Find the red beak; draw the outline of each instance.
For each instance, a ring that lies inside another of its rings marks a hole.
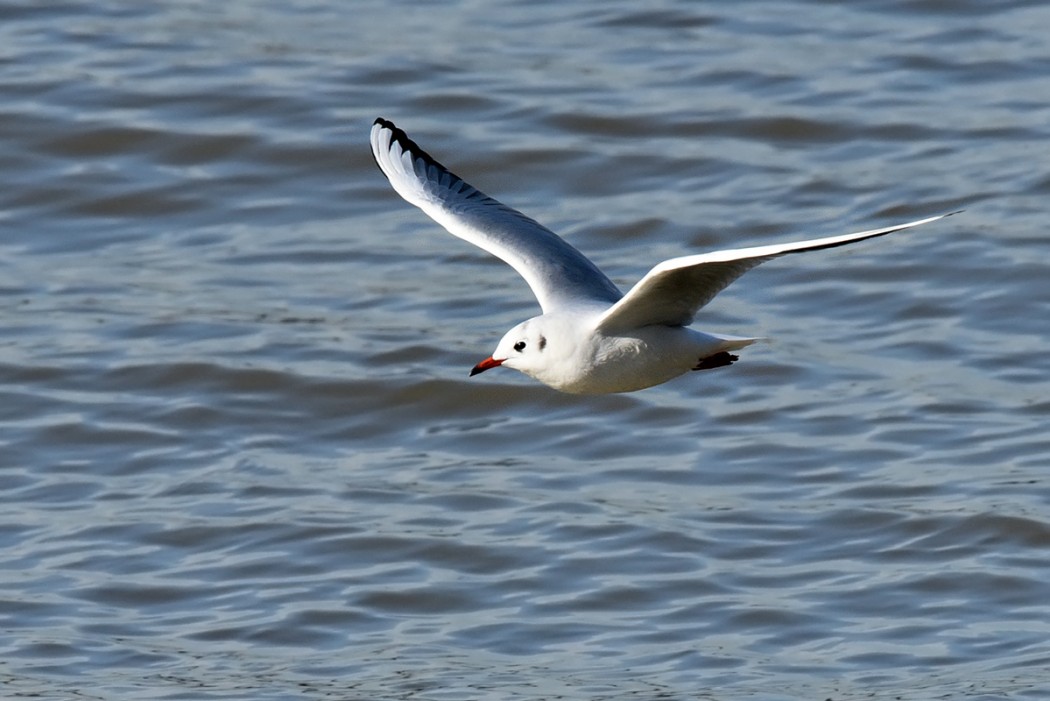
[[[489,369],[500,366],[505,361],[501,360],[496,360],[490,356],[474,366],[469,375],[473,376]]]

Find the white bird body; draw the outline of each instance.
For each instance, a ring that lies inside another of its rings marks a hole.
[[[658,385],[691,370],[709,369],[730,364],[738,358],[730,353],[758,340],[688,329],[696,312],[744,272],[770,259],[790,253],[834,247],[903,230],[949,216],[945,214],[891,227],[799,242],[720,251],[671,259],[654,266],[625,296],[591,261],[547,228],[474,188],[432,158],[392,123],[380,117],[371,128],[371,146],[377,163],[398,193],[458,237],[476,245],[508,263],[527,281],[544,312],[514,327],[502,338],[492,355],[474,366],[471,375],[502,365],[520,371],[556,389],[575,394],[601,394],[632,391]]]
[[[504,359],[498,364],[517,370],[560,391],[577,394],[601,394],[632,391],[660,384],[695,368],[702,359],[751,344],[757,339],[717,336],[682,326],[648,325],[611,334],[596,330],[605,308],[554,311],[525,321],[507,333],[490,357]],[[515,352],[514,345],[523,341],[539,351],[536,355]]]

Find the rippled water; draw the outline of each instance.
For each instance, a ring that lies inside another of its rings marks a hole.
[[[1050,9],[1038,2],[690,3],[328,3],[8,3],[0,30],[0,309],[0,621],[0,696],[68,699],[955,699],[1035,699],[1050,696],[1050,432],[1046,204],[1050,189]],[[700,327],[772,339],[745,351],[740,363],[631,395],[586,398],[558,394],[510,371],[465,376],[510,326],[535,312],[528,289],[508,268],[446,234],[394,195],[370,160],[367,129],[376,115],[390,117],[465,178],[561,232],[626,287],[657,261],[680,254],[858,230],[964,207],[966,214],[885,240],[773,262],[743,278],[703,312]]]

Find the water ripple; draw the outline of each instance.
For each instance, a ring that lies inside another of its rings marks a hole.
[[[4,497],[0,528],[0,683],[9,697],[108,699],[359,698],[584,699],[1043,698],[1050,689],[1045,545],[1050,538],[1046,480],[1045,203],[1050,179],[1039,164],[1050,120],[1042,2],[831,5],[773,0],[725,7],[545,4],[445,7],[309,2],[207,5],[16,3],[5,8],[0,209],[0,483]],[[859,248],[764,265],[704,310],[701,326],[770,338],[725,372],[699,373],[639,394],[586,398],[562,396],[510,372],[465,377],[508,327],[535,312],[527,287],[498,262],[447,235],[388,191],[366,149],[367,127],[377,115],[393,118],[470,181],[560,231],[626,288],[657,261],[684,253],[829,234],[965,207],[944,225]]]

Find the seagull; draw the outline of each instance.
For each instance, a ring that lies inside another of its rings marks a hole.
[[[582,395],[630,392],[661,384],[687,372],[728,366],[739,359],[735,352],[759,339],[689,329],[696,313],[738,277],[762,263],[782,255],[831,248],[881,236],[939,220],[957,211],[888,227],[797,242],[757,246],[677,257],[657,264],[625,294],[583,254],[543,225],[478,190],[442,165],[390,121],[378,117],[369,133],[374,158],[396,192],[454,235],[508,263],[527,282],[543,313],[519,324],[505,334],[491,355],[472,367],[471,376],[499,366],[515,369],[557,390]]]

